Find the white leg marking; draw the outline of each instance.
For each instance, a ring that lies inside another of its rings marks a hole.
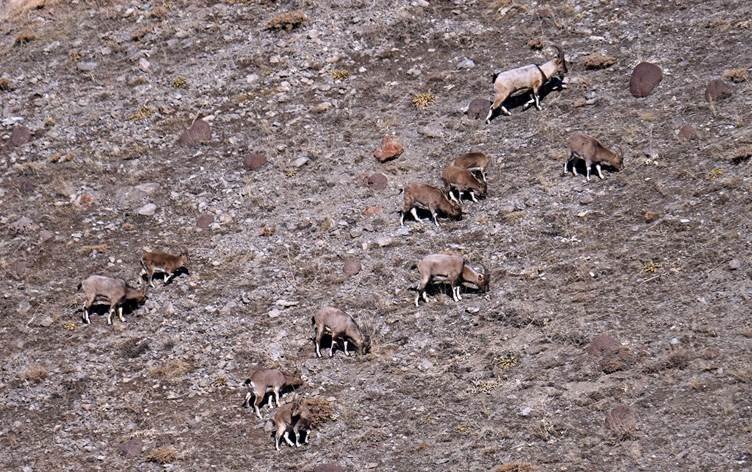
[[[348,341],[346,340],[343,342],[344,346],[344,350],[346,355],[348,356],[350,355],[348,349]]]
[[[602,176],[601,166],[600,164],[596,164],[596,168],[598,175],[602,181],[603,178],[604,180],[603,174]]]
[[[418,217],[417,209],[414,206],[410,211],[410,212],[413,216],[416,222],[417,221],[421,221]]]
[[[505,115],[510,116],[511,116],[511,112],[504,106],[502,104],[501,109],[501,110]]]
[[[118,316],[121,322],[125,323],[125,320],[123,316],[123,308],[124,307],[120,306],[118,308]]]

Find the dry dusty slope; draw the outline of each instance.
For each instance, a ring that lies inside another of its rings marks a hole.
[[[743,470],[752,463],[751,345],[750,148],[752,144],[749,69],[752,6],[742,1],[440,1],[192,1],[118,2],[78,0],[22,13],[0,24],[0,166],[0,263],[1,277],[0,468],[10,470],[218,470],[301,470],[329,461],[356,470],[490,470],[502,464],[531,464],[538,470]],[[333,400],[334,418],[314,433],[310,447],[274,452],[269,430],[242,405],[241,382],[256,364],[298,368],[309,382],[303,393]],[[437,182],[441,166],[453,155],[476,149],[494,155],[488,199],[466,206],[468,215],[437,230],[428,225],[397,226],[398,190],[409,180]],[[174,249],[181,244],[191,248],[191,275],[151,291],[147,304],[110,328],[101,316],[82,327],[74,286],[91,271],[135,279],[142,247]],[[487,126],[460,113],[472,98],[490,96],[492,71],[546,59],[552,52],[527,47],[535,39],[562,44],[570,60],[569,89],[546,96],[543,111],[517,109]],[[494,278],[488,295],[467,294],[458,305],[440,293],[417,310],[411,304],[417,273],[410,267],[426,253],[450,250],[490,266]],[[372,326],[377,341],[368,356],[314,358],[309,316],[323,304],[336,304]],[[560,176],[566,134],[584,130],[627,150],[626,168],[602,181]],[[634,99],[626,87],[632,67],[644,59],[660,64],[666,77],[649,98]],[[178,146],[177,138],[199,112],[209,117],[213,135],[208,145]],[[385,133],[395,133],[407,149],[398,160],[379,165],[371,155]],[[731,68],[742,68],[728,83],[733,95],[708,107],[704,86]],[[263,29],[275,15],[296,8],[308,18],[292,31]],[[584,58],[594,51],[615,57],[615,65],[586,71]],[[252,151],[264,152],[270,163],[253,172],[242,165]],[[368,188],[363,178],[377,171],[388,176],[387,189]],[[346,257],[359,259],[363,270],[348,278],[342,270]],[[420,111],[411,101],[419,93],[431,93],[437,100]],[[684,125],[695,127],[698,139],[680,139],[676,133]],[[31,136],[11,132],[17,122],[31,130]]]

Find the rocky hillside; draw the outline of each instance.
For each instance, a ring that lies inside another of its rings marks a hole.
[[[738,0],[681,1],[381,0],[26,1],[1,3],[6,18],[0,24],[0,307],[0,467],[4,470],[311,470],[328,462],[352,470],[406,471],[693,470],[747,470],[752,464],[752,344],[751,129],[752,5]],[[300,371],[306,383],[299,393],[332,409],[305,447],[274,450],[268,407],[262,420],[243,407],[243,381],[257,365]],[[473,150],[491,155],[488,198],[465,204],[462,220],[399,226],[400,190],[411,180],[439,184],[440,171],[452,157]],[[144,249],[190,250],[189,273],[149,291],[146,303],[109,327],[102,315],[83,326],[78,282],[91,273],[109,274],[136,283]],[[539,110],[516,106],[487,125],[467,105],[492,97],[492,73],[553,58],[553,43],[562,46],[569,64],[564,90],[549,89]],[[434,252],[458,253],[491,269],[489,292],[465,291],[459,303],[438,287],[427,304],[413,305],[419,258]],[[323,305],[341,306],[373,334],[373,350],[366,355],[315,358],[310,317]],[[590,180],[562,174],[568,134],[584,131],[626,154],[624,170]],[[662,79],[645,98],[630,94],[630,75],[641,61],[658,65]],[[396,159],[381,163],[373,155],[388,135],[405,149]]]

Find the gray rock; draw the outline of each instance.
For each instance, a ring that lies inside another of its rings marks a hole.
[[[135,187],[138,191],[142,192],[148,195],[152,195],[157,192],[161,188],[160,184],[152,182],[146,182],[148,183],[143,183]]]
[[[460,60],[460,61],[457,66],[457,68],[461,70],[464,69],[471,69],[475,67],[475,65],[474,61],[468,58],[464,57]]]
[[[136,210],[136,211],[139,215],[148,216],[153,216],[156,212],[157,206],[153,203],[147,203],[141,207]]]
[[[729,261],[729,269],[732,270],[736,270],[740,269],[741,265],[741,262],[737,259],[731,259],[733,260]]]
[[[308,157],[303,156],[298,158],[292,163],[294,167],[299,168],[307,164],[310,160]]]
[[[443,130],[440,126],[436,125],[427,125],[420,128],[419,127],[418,132],[423,135],[430,138],[440,138],[444,136]]]
[[[86,72],[90,72],[96,69],[98,64],[96,63],[98,62],[91,61],[88,61],[84,62],[80,62],[77,64],[77,68],[79,71]]]

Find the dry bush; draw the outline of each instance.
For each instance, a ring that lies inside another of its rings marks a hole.
[[[335,419],[334,410],[332,402],[321,398],[306,398],[303,403],[308,407],[311,414],[311,427],[316,428],[325,423]]]
[[[171,86],[174,88],[179,89],[183,89],[187,88],[187,80],[186,78],[182,76],[178,76],[171,82]]]
[[[731,162],[736,165],[740,164],[749,160],[752,158],[752,145],[747,145],[749,146],[745,146],[735,149],[732,153]]]
[[[189,362],[179,359],[165,362],[161,366],[152,368],[149,371],[151,375],[166,380],[176,380],[182,377],[189,372],[193,370],[193,365]]]
[[[14,45],[23,45],[31,42],[37,39],[37,37],[35,33],[29,30],[23,30],[16,36],[14,41]]]
[[[423,109],[427,107],[435,101],[435,96],[429,92],[417,93],[412,99],[412,102],[415,107],[419,109]]]
[[[20,378],[23,380],[34,383],[38,383],[44,380],[48,377],[48,370],[43,366],[38,364],[34,364],[29,366],[20,374]]]
[[[12,89],[12,84],[9,79],[4,78],[0,78],[0,91],[11,91]]]
[[[610,430],[617,436],[619,440],[631,439],[635,437],[637,426],[637,421],[632,409],[624,405],[618,405],[607,414],[605,421],[606,427]]]
[[[302,25],[307,19],[304,13],[300,10],[294,10],[292,11],[284,12],[273,17],[267,24],[267,29],[276,30],[283,30],[290,31]]]
[[[7,2],[0,2],[0,19],[15,17],[34,9],[41,9],[47,6],[51,6],[59,2],[59,0],[10,0]]]
[[[722,77],[727,80],[737,83],[749,81],[749,73],[747,69],[743,68],[733,68],[724,70]]]
[[[174,447],[170,446],[160,446],[162,447],[157,447],[148,452],[145,458],[147,462],[152,462],[160,464],[166,464],[174,462],[177,458],[177,451]]]
[[[120,345],[120,350],[123,356],[130,358],[134,358],[138,357],[144,353],[150,348],[148,340],[141,340],[137,338],[131,338]]]

